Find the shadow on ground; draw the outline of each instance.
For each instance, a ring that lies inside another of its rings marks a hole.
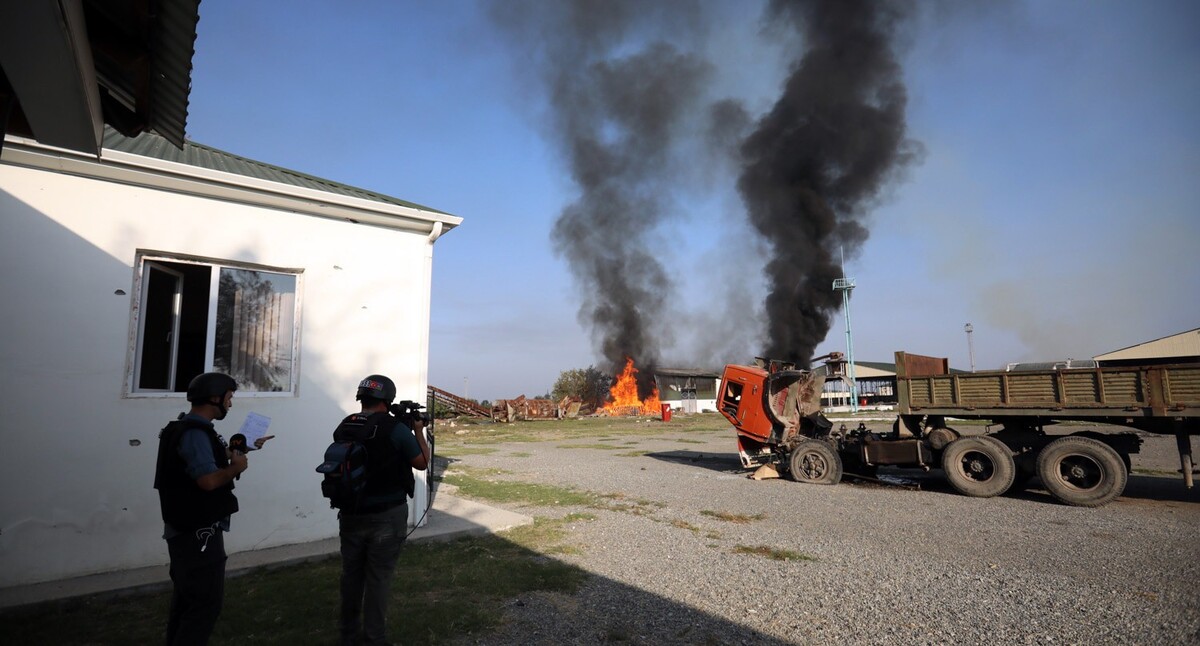
[[[501,645],[541,645],[623,643],[750,644],[776,646],[791,643],[730,620],[691,608],[675,601],[592,573],[496,535],[405,546],[398,564],[389,609],[389,638],[403,644],[455,643]],[[211,643],[300,645],[336,643],[340,561],[331,559],[259,570],[227,580],[224,608]],[[29,645],[119,645],[160,642],[171,594],[164,592],[99,595],[0,611],[0,643]],[[787,629],[806,641],[816,637],[803,634],[820,627],[795,625]]]
[[[644,455],[647,457],[667,462],[694,466],[723,473],[735,474],[740,473],[750,473],[741,464],[737,454],[730,453],[677,450],[673,451],[652,452]]]
[[[954,495],[961,495],[950,486],[939,468],[929,471],[892,467],[880,467],[875,477],[865,477],[847,472],[844,476],[844,483],[859,487],[900,488]],[[1181,477],[1151,476],[1134,473],[1129,475],[1127,486],[1120,499],[1141,500],[1160,502],[1200,503],[1200,487],[1186,488]],[[736,453],[731,453],[677,450],[647,453],[646,457],[727,474],[749,475],[752,471],[742,467]],[[1035,477],[1024,490],[1008,492],[1006,496],[1019,499],[1060,505],[1043,487]]]

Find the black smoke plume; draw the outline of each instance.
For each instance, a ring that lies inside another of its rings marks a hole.
[[[867,208],[912,156],[912,144],[905,139],[905,91],[891,42],[905,6],[869,0],[773,0],[767,4],[766,23],[796,55],[780,97],[766,114],[757,120],[745,109],[743,97],[712,99],[713,66],[697,52],[705,51],[706,38],[743,5],[685,0],[581,0],[549,2],[512,0],[493,4],[493,17],[516,42],[523,68],[533,71],[546,91],[547,117],[543,122],[569,170],[578,195],[561,211],[551,234],[556,251],[568,262],[582,300],[579,317],[594,335],[609,369],[615,375],[631,357],[640,369],[639,395],[648,395],[667,325],[658,320],[672,285],[653,249],[649,235],[673,212],[672,197],[695,187],[692,167],[706,162],[700,156],[733,155],[740,174],[737,184],[752,224],[767,246],[766,355],[806,364],[829,330],[841,298],[831,284],[841,273],[835,260],[840,248],[852,257],[868,236],[863,221]],[[746,336],[757,334],[751,312],[728,312]]]
[[[667,274],[650,247],[649,233],[671,212],[669,205],[679,164],[679,145],[711,69],[706,62],[656,34],[688,35],[700,13],[693,2],[649,3],[625,0],[499,4],[501,22],[538,45],[538,57],[551,105],[550,130],[568,166],[579,195],[561,213],[551,233],[556,251],[568,261],[582,299],[580,318],[595,334],[608,369],[615,375],[631,357],[639,369],[639,396],[645,398],[653,387],[653,370],[661,358],[653,330],[671,287]]]
[[[741,145],[743,168],[738,184],[752,224],[768,243],[770,250],[765,269],[770,284],[765,306],[767,321],[766,356],[788,359],[806,365],[829,330],[842,298],[831,285],[842,274],[837,260],[840,249],[853,256],[869,235],[861,219],[883,189],[914,157],[916,145],[906,139],[906,92],[892,42],[907,7],[873,0],[775,0],[767,8],[770,21],[799,35],[803,50],[784,85],[783,94]]]

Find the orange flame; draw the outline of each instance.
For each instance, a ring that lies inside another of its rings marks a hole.
[[[638,371],[634,366],[633,358],[627,358],[625,368],[617,377],[614,384],[610,390],[611,402],[601,409],[605,412],[612,415],[618,415],[634,413],[644,415],[655,415],[661,413],[661,404],[657,387],[652,392],[645,400],[639,400],[638,395],[637,381],[635,376]]]

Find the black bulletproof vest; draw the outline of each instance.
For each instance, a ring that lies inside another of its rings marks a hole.
[[[210,441],[217,468],[225,468],[230,463],[226,451],[215,431],[210,426],[182,416],[161,430],[154,486],[158,490],[163,520],[177,531],[186,532],[210,526],[238,511],[238,503],[233,491],[233,482],[211,491],[204,491],[186,472],[186,463],[179,453],[178,448],[184,431],[195,428],[204,432]]]

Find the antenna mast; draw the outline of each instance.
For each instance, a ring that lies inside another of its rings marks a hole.
[[[858,412],[858,390],[855,375],[855,370],[849,301],[851,293],[855,286],[855,281],[851,278],[847,278],[844,266],[844,249],[842,249],[842,277],[837,279],[833,283],[833,289],[842,292],[844,311],[846,324],[847,354],[848,365],[847,372],[850,388],[850,402],[851,412]]]

